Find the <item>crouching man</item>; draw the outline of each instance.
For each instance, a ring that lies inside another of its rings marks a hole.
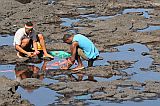
[[[40,47],[43,52],[43,56],[46,57],[53,58],[53,56],[52,56],[49,54],[48,54],[46,49],[45,42],[43,35],[41,34],[36,35],[36,33],[33,27],[33,24],[31,22],[27,22],[23,28],[18,29],[16,33],[15,34],[14,39],[14,43],[13,43],[15,47],[16,50],[18,51],[17,54],[18,57],[21,58],[26,56],[27,57],[32,57],[39,54],[41,52],[38,50]],[[34,49],[31,48],[33,47]]]
[[[64,42],[68,44],[71,44],[70,48],[71,50],[71,58],[69,58],[69,62],[67,63],[70,63],[66,66],[61,67],[61,69],[69,69],[75,61],[76,59],[78,63],[78,66],[73,69],[74,70],[79,70],[84,68],[83,64],[81,60],[81,57],[86,60],[88,61],[88,65],[89,67],[93,65],[93,61],[99,56],[99,52],[98,50],[93,43],[93,42],[83,35],[79,34],[73,35],[75,34],[69,33],[65,34],[64,33],[63,40]]]

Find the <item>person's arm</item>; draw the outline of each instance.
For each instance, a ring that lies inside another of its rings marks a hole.
[[[76,55],[77,48],[78,44],[78,42],[73,42],[71,46],[71,55],[72,53],[71,58],[71,62],[73,62],[74,63]]]
[[[75,60],[76,53],[77,45],[78,47],[78,42],[73,42],[71,46],[71,55],[72,53],[71,58],[68,59],[68,62],[66,66],[61,67],[61,69],[67,70],[68,69],[72,66]]]
[[[34,54],[35,55],[39,54],[41,52],[38,51],[38,47],[37,43],[38,39],[38,35],[36,33],[34,29],[33,29],[31,33],[32,37],[33,38],[31,38],[33,42]]]
[[[24,30],[26,30],[22,28],[18,30],[15,34],[14,39],[14,43],[13,43],[15,47],[16,50],[24,54],[28,55],[28,57],[32,57],[33,53],[32,52],[28,52],[25,50],[20,46],[21,42],[22,39],[24,35]]]
[[[18,50],[18,51],[27,55],[29,56],[27,57],[32,57],[33,53],[32,52],[28,52],[26,51],[17,44],[15,46],[16,50]]]
[[[33,47],[35,51],[34,54],[35,55],[40,53],[37,48],[39,48],[37,46],[37,42],[33,40]]]

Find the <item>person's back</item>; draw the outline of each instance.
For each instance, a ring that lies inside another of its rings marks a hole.
[[[20,45],[21,43],[21,41],[23,37],[25,34],[25,28],[21,28],[19,29],[18,29],[16,33],[15,33],[13,45],[15,46],[16,44]]]
[[[72,43],[73,42],[75,41],[78,42],[79,47],[81,48],[89,59],[93,59],[97,57],[98,55],[99,57],[99,52],[97,48],[95,46],[91,40],[84,36],[80,34],[76,34],[78,35],[74,35]]]

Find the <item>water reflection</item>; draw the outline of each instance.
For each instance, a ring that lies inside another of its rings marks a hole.
[[[45,106],[56,101],[57,97],[60,94],[58,94],[54,91],[44,87],[34,86],[20,86],[17,91],[17,92],[21,94],[22,98],[29,100],[30,102],[36,106]],[[26,64],[28,63],[24,64],[16,64],[14,71],[15,69],[15,72],[16,80],[20,82],[25,79],[28,78],[36,78],[40,80],[45,80],[46,78],[45,79],[46,68],[49,61],[47,60],[43,60],[45,61],[41,61],[41,65],[40,63],[38,64]]]
[[[90,75],[86,76],[87,75],[79,73],[77,74],[69,74],[68,77],[70,80],[71,81],[90,81],[97,82],[97,80],[95,80],[94,76]],[[86,77],[87,77],[87,78],[86,79]]]
[[[48,61],[44,61],[42,66],[41,69],[38,67],[34,65],[19,64],[16,64],[15,68],[16,80],[20,82],[22,80],[28,78],[36,78],[42,80],[44,79],[44,73],[46,70],[46,68]]]

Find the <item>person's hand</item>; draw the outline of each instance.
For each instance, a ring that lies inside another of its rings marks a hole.
[[[71,57],[69,58],[68,59],[68,63],[73,64],[75,62],[75,58]]]
[[[40,53],[39,51],[34,51],[34,53],[32,54],[36,55]]]
[[[27,52],[27,56],[29,57],[33,57],[34,56],[33,52]]]

